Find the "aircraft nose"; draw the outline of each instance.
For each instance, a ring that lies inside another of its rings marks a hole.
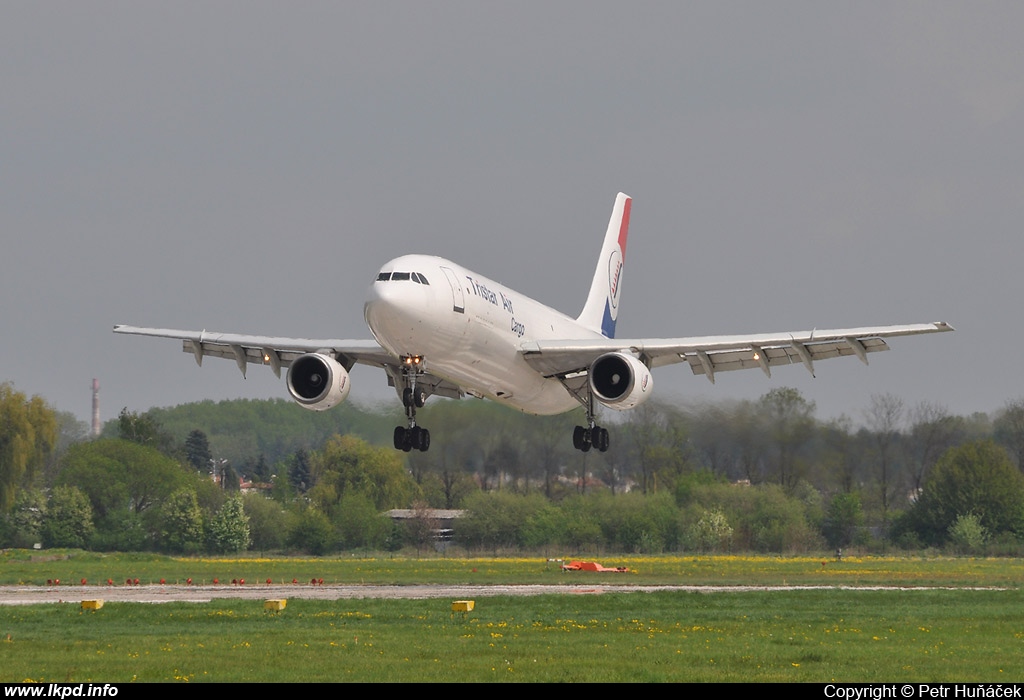
[[[400,282],[376,282],[370,287],[364,307],[364,317],[368,326],[378,341],[384,344],[384,339],[406,338],[419,323],[422,315],[422,301],[412,288]]]
[[[392,292],[391,294],[389,289],[385,289],[380,282],[375,282],[370,286],[364,306],[364,317],[368,325],[372,330],[380,319],[393,313],[395,305]]]

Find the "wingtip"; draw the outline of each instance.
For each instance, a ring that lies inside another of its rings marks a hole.
[[[955,331],[955,328],[948,323],[940,321],[941,322],[934,322],[933,325],[935,325],[938,330],[943,331]]]

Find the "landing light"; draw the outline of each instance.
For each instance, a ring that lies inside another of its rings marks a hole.
[[[755,352],[753,356],[754,361],[755,360],[759,360],[760,359],[760,355],[759,354]]]

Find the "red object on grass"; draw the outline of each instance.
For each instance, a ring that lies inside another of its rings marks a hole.
[[[562,571],[581,571],[604,572],[625,573],[629,571],[626,567],[615,567],[613,568],[605,567],[596,562],[580,561],[573,561],[562,566]]]

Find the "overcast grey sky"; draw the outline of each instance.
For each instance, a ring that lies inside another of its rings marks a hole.
[[[1024,394],[1020,368],[1008,353],[1024,346],[1020,316],[1023,201],[1024,3],[874,2],[246,2],[1,2],[0,43],[0,379],[88,419],[91,378],[99,378],[105,420],[125,406],[137,410],[204,399],[287,396],[283,380],[255,366],[244,381],[233,363],[209,358],[200,370],[175,342],[113,335],[113,323],[294,336],[369,338],[361,313],[365,292],[380,265],[401,253],[441,254],[574,316],[582,306],[616,191],[635,197],[618,336],[651,337],[779,331],[946,320],[958,329],[953,334],[897,339],[867,367],[852,359],[821,363],[813,380],[801,366],[719,375],[715,386],[681,366],[655,372],[656,394],[666,400],[755,398],[777,386],[794,386],[817,403],[819,417],[862,416],[872,394],[892,392],[910,404],[934,400],[956,413],[991,411]],[[353,372],[354,400],[392,399],[381,372],[358,366]]]

